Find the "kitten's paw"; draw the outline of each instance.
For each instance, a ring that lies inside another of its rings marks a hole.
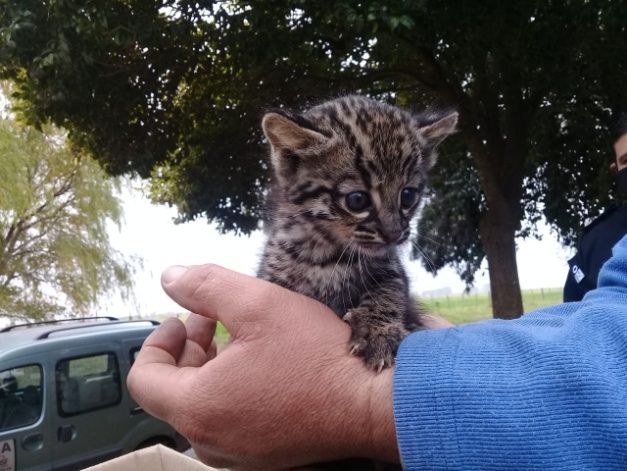
[[[361,310],[357,308],[346,313],[343,319],[353,328],[349,346],[351,354],[362,357],[368,367],[378,372],[394,365],[395,358],[400,342],[409,333],[400,320],[394,320],[384,323],[379,322],[374,323],[372,313],[368,310]]]

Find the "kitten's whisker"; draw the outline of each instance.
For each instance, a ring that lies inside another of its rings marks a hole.
[[[364,263],[364,267],[366,272],[366,274],[370,279],[374,285],[379,286],[380,286],[380,282],[372,275],[369,268],[371,267],[376,270],[376,262],[374,259],[370,258],[370,264],[368,263]],[[368,260],[365,261],[368,262]]]
[[[434,238],[427,236],[423,235],[422,238],[429,242],[434,244],[438,246],[442,246],[443,245],[443,241],[434,239]]]
[[[363,285],[364,294],[368,294],[370,292],[370,288],[364,277],[364,271],[362,267],[362,262],[361,257],[362,253],[358,249],[357,254],[357,262],[359,266],[359,275],[364,286]]]
[[[357,252],[358,268],[360,274],[360,278],[364,289],[368,286],[364,277],[364,272],[363,272],[361,256],[361,252],[358,250]]]
[[[303,215],[309,212],[309,210],[304,210],[304,211],[292,215],[288,215],[287,218],[295,218],[299,216]]]
[[[308,209],[300,212],[298,212],[294,214],[281,215],[276,215],[273,219],[274,221],[281,220],[289,220],[303,215],[311,211]]]
[[[328,294],[330,285],[333,281],[335,272],[342,258],[342,257],[351,244],[351,241],[349,241],[341,252],[328,280],[324,290],[325,302],[324,304],[328,305]],[[317,244],[318,240],[317,242],[316,240],[316,246]]]
[[[427,255],[417,243],[412,241],[412,244],[414,248],[418,251],[420,255],[428,264],[431,270],[435,272],[436,268],[434,263],[432,259]]]
[[[352,238],[349,242],[349,246],[351,247],[351,251],[349,252],[349,256],[342,279],[340,287],[343,307],[344,312],[348,311],[346,304],[346,292],[344,288],[344,285],[346,281],[348,272],[351,267],[352,258],[354,253],[355,247],[356,246],[352,244]]]

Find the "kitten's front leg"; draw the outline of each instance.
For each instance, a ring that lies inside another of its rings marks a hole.
[[[406,290],[394,283],[382,283],[363,296],[358,306],[348,311],[343,318],[353,328],[350,343],[351,353],[361,356],[369,367],[378,371],[393,365],[399,344],[410,333],[405,320],[411,308]]]

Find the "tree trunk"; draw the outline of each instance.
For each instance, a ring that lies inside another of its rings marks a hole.
[[[531,110],[525,106],[520,86],[515,86],[511,76],[505,90],[499,91],[497,87],[499,80],[489,79],[485,61],[476,64],[478,89],[468,95],[459,84],[452,85],[436,60],[432,58],[438,83],[447,84],[439,92],[457,108],[461,117],[460,130],[471,153],[486,200],[487,210],[483,215],[479,225],[480,239],[488,262],[493,314],[494,318],[511,319],[519,317],[524,313],[516,260],[515,235],[523,215],[520,204],[523,188],[523,170],[529,147],[528,138],[529,119]],[[508,105],[502,113],[499,109],[501,99]]]
[[[512,319],[520,317],[523,312],[523,307],[517,268],[515,244],[515,225],[511,223],[510,218],[502,214],[498,217],[495,211],[488,211],[480,224],[480,233],[483,247],[487,257],[489,272],[493,317],[503,319]]]

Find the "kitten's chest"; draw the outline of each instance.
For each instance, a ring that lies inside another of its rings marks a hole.
[[[264,256],[259,272],[260,277],[289,289],[313,298],[325,304],[340,316],[357,304],[362,294],[368,289],[362,274],[363,266],[353,260],[340,260],[323,264],[317,264],[274,250]]]

